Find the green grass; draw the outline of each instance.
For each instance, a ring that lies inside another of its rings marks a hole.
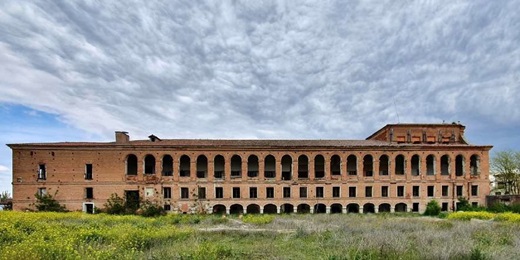
[[[168,215],[155,218],[145,218],[137,216],[88,215],[80,213],[40,213],[0,212],[0,259],[241,259],[245,258],[258,259],[516,259],[520,258],[520,227],[514,215],[504,215],[500,221],[485,221],[477,222],[414,216],[385,214],[384,216],[355,214],[313,215],[245,215],[241,217],[229,216]]]

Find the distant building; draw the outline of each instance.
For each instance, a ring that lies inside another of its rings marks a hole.
[[[70,210],[94,211],[94,207],[102,207],[113,192],[129,200],[149,200],[162,204],[167,211],[179,213],[190,213],[201,209],[216,213],[332,213],[423,212],[428,202],[433,199],[437,200],[445,211],[454,210],[458,197],[466,197],[473,205],[485,205],[486,195],[490,195],[489,168],[489,145],[471,145],[464,138],[464,125],[455,124],[388,124],[364,140],[193,140],[161,139],[153,135],[147,140],[131,140],[126,132],[116,132],[116,141],[107,143],[84,142],[9,144],[13,154],[13,210],[29,209],[35,201],[35,193],[50,193]]]

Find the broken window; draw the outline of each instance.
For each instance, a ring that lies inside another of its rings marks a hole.
[[[420,159],[419,155],[415,154],[417,155],[413,155],[411,159],[411,173],[413,176],[417,176],[420,175]]]
[[[456,196],[458,197],[463,196],[463,186],[461,185],[457,185],[456,188]]]
[[[249,197],[252,198],[257,198],[258,196],[257,192],[257,188],[255,187],[250,187],[249,190]]]
[[[145,163],[144,172],[146,174],[155,174],[155,157],[152,155],[147,155],[145,156],[144,165]]]
[[[449,203],[445,202],[444,201],[441,205],[441,211],[448,211],[449,209]]]
[[[40,180],[46,180],[46,165],[44,164],[39,164],[38,173],[37,179]]]
[[[349,187],[349,197],[356,197],[356,187]]]
[[[238,187],[233,187],[232,190],[232,194],[233,198],[240,198],[241,196],[240,192],[240,188]]]
[[[337,198],[339,198],[341,196],[340,191],[340,187],[333,187],[332,192],[332,197]]]
[[[308,177],[308,160],[307,156],[303,155],[302,155],[298,157],[298,178],[301,179],[307,179]]]
[[[207,176],[207,170],[208,164],[207,157],[203,155],[199,155],[197,158],[196,171],[197,178],[206,178]]]
[[[354,155],[349,155],[347,158],[347,171],[349,175],[357,175],[357,157]]]
[[[447,155],[443,155],[441,158],[441,175],[449,175],[449,156]]]
[[[426,174],[429,175],[434,175],[435,173],[435,156],[433,155],[428,155],[426,158]]]
[[[38,188],[37,193],[39,196],[42,196],[47,194],[47,192],[46,188]]]
[[[307,198],[307,187],[300,187],[299,192],[300,190],[300,198]]]
[[[480,172],[480,166],[479,168],[480,163],[480,159],[478,155],[472,155],[470,158],[470,171],[471,175],[478,175]]]
[[[165,176],[173,176],[173,160],[172,156],[168,155],[164,155],[163,157],[162,164],[162,175]]]
[[[419,203],[413,203],[412,206],[412,212],[419,212]]]
[[[382,186],[381,189],[381,197],[388,197],[388,186]]]
[[[269,155],[265,157],[264,166],[264,174],[265,178],[275,178],[276,172],[275,170],[276,166],[276,162],[274,156],[270,155]]]
[[[340,156],[336,155],[331,156],[330,169],[332,175],[341,175],[341,160]]]
[[[363,158],[363,172],[364,176],[368,177],[372,177],[373,175],[373,157],[370,155],[365,155]]]
[[[455,172],[456,176],[463,176],[464,174],[464,157],[462,155],[458,155],[456,156],[455,165]]]
[[[282,157],[281,165],[282,163],[282,180],[291,180],[292,172],[292,158],[288,155],[286,155]]]
[[[92,187],[88,187],[86,188],[85,189],[85,198],[88,199],[92,199],[94,198],[93,193],[93,189]]]
[[[215,198],[223,198],[223,188],[221,187],[216,187],[215,190]]]
[[[242,162],[241,157],[237,155],[233,155],[231,159],[231,178],[237,178],[241,177],[242,169]]]
[[[397,197],[403,197],[404,195],[404,186],[397,186]]]
[[[325,169],[325,165],[324,158],[322,155],[317,155],[314,160],[314,164],[315,178],[324,178],[325,174],[324,169]]]
[[[167,204],[166,203],[163,207],[165,211],[171,211],[171,205]]]
[[[404,175],[405,173],[405,160],[403,155],[398,155],[395,159],[395,174],[398,175]]]
[[[191,162],[190,157],[186,155],[182,155],[180,159],[180,163],[179,167],[180,169],[179,174],[180,172],[180,177],[189,177],[190,175],[190,170]]]
[[[204,187],[198,187],[197,191],[198,193],[197,192],[198,199],[206,199],[206,188]]]
[[[138,162],[137,158],[138,157],[133,154],[131,154],[127,156],[126,165],[126,174],[129,175],[137,175]]]
[[[413,186],[412,189],[412,193],[413,197],[419,197],[420,195],[420,186]]]
[[[217,179],[222,179],[224,178],[225,160],[223,156],[221,155],[216,155],[214,161],[214,178]]]
[[[93,171],[92,164],[86,164],[85,167],[85,176],[84,174],[85,180],[92,180],[93,176]]]
[[[478,196],[478,185],[471,185],[471,196]]]
[[[189,199],[189,189],[186,187],[181,187],[181,199]]]
[[[319,198],[323,198],[324,196],[324,188],[322,187],[316,187],[316,197]]]
[[[448,185],[444,185],[441,187],[442,191],[441,192],[443,197],[449,196],[449,187]]]
[[[291,188],[289,187],[283,187],[283,197],[286,198],[290,198],[291,196]]]
[[[427,186],[427,195],[428,197],[432,197],[436,196],[434,194],[434,186]]]
[[[266,190],[266,198],[274,198],[274,188],[272,187],[267,187]]]
[[[138,190],[126,190],[125,193],[126,204],[127,208],[133,211],[137,210],[138,209],[140,205],[140,201],[139,192]]]
[[[153,187],[149,187],[145,188],[145,197],[149,198],[154,196],[154,194],[155,192]]]
[[[372,197],[372,188],[371,186],[367,186],[366,188],[365,186],[365,197]]]
[[[171,199],[171,187],[163,187],[163,197],[166,199]]]
[[[382,175],[387,175],[390,173],[388,172],[389,166],[389,159],[387,155],[381,155],[379,159],[379,174]]]
[[[254,178],[258,177],[259,166],[258,157],[255,155],[250,155],[248,158],[248,177],[250,178]]]

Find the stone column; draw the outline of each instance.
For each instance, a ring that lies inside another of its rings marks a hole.
[[[260,214],[263,214],[264,212],[264,206],[260,206]]]
[[[342,208],[342,213],[345,214],[347,213],[347,208],[348,207],[344,206]]]
[[[331,208],[330,206],[326,206],[326,213],[329,214],[330,214]]]

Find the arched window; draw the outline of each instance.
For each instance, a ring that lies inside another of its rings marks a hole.
[[[347,158],[347,171],[349,175],[357,175],[357,157],[354,155],[349,155]]]
[[[420,159],[419,155],[416,154],[412,156],[411,161],[411,173],[413,176],[417,176],[420,175]]]
[[[264,177],[267,178],[275,178],[276,174],[276,162],[274,156],[270,155],[268,155],[265,157],[264,164]]]
[[[434,175],[435,173],[435,156],[430,154],[426,158],[426,165],[427,175]]]
[[[155,158],[154,156],[149,154],[145,156],[144,165],[145,163],[144,172],[146,174],[155,174]]]
[[[372,177],[373,175],[373,159],[372,155],[365,155],[363,158],[363,172],[364,176],[368,177]]]
[[[164,155],[162,161],[162,175],[165,176],[173,176],[173,158],[169,155]]]
[[[338,176],[336,175],[341,175],[341,160],[340,156],[336,155],[333,155],[331,158],[330,165],[330,169],[331,175]]]
[[[180,177],[189,177],[190,175],[190,166],[191,162],[190,157],[186,155],[182,155],[180,159],[180,163],[179,168],[180,166]]]
[[[456,176],[463,176],[464,174],[464,156],[462,155],[458,155],[456,156],[455,165],[455,170]]]
[[[240,156],[238,155],[233,155],[231,159],[231,176],[232,178],[236,178],[241,177],[242,171],[242,161]]]
[[[324,161],[324,157],[321,155],[316,155],[314,161],[314,166],[315,178],[324,178],[325,173],[324,172],[324,166],[325,162]]]
[[[196,166],[197,170],[196,169],[197,177],[198,178],[206,178],[207,176],[207,166],[208,164],[207,157],[203,155],[199,155],[197,158],[197,162]]]
[[[138,163],[137,155],[131,154],[127,156],[126,165],[126,174],[129,175],[137,175]]]
[[[223,156],[221,155],[216,155],[214,159],[214,178],[217,179],[223,179],[224,177],[225,164],[225,160]]]
[[[388,169],[389,167],[389,157],[386,155],[384,154],[380,156],[379,161],[379,171],[380,175],[388,175],[389,173]]]
[[[405,173],[405,160],[403,155],[398,155],[395,159],[395,174],[398,175],[404,175]]]
[[[449,156],[447,155],[443,155],[440,162],[441,164],[441,175],[449,175],[449,169],[450,165]]]
[[[300,155],[298,158],[298,178],[301,179],[307,179],[308,177],[308,160],[307,156],[303,155]]]
[[[476,175],[480,174],[480,157],[477,155],[472,155],[470,158],[470,171],[471,175]]]
[[[259,166],[258,157],[255,155],[250,155],[248,158],[248,177],[253,178],[259,177],[258,176]]]
[[[282,180],[291,180],[292,174],[292,160],[291,156],[287,155],[286,155],[282,157],[281,165],[282,163]]]

